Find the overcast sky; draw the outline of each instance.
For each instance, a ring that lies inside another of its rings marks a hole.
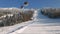
[[[60,0],[27,0],[29,3],[30,4],[26,7],[29,8],[36,8],[49,7],[60,7]],[[0,0],[0,7],[16,7],[19,8],[22,4],[23,6],[23,2],[27,1],[25,0]]]

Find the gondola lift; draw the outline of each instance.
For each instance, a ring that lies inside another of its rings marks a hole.
[[[25,1],[22,6],[19,7],[22,8],[23,8],[29,5],[29,2],[27,1]]]
[[[24,3],[24,6],[28,6],[29,4],[28,0],[27,2],[26,0]]]

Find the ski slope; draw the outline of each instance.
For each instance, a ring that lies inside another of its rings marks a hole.
[[[33,15],[34,19],[33,22],[29,22],[33,24],[30,24],[21,29],[16,30],[15,32],[9,34],[60,34],[60,19],[56,18],[58,19],[51,19],[46,16],[44,16],[39,12],[41,11],[37,11],[34,13],[34,17]]]
[[[0,28],[0,34],[56,34],[57,32],[60,33],[59,29],[60,31],[60,18],[55,19],[51,19],[46,16],[42,15],[40,12],[40,10],[35,10],[34,14],[32,18],[34,20],[25,22],[18,24],[17,24],[13,26],[1,27]],[[51,33],[49,32],[52,31]]]

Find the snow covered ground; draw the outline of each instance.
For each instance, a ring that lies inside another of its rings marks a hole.
[[[34,15],[35,16],[35,20],[32,22],[33,23],[21,29],[16,30],[15,32],[9,34],[60,34],[60,18],[58,19],[51,19],[46,16],[44,16],[39,12],[41,11],[37,11]],[[30,23],[31,23],[31,22],[30,21]]]
[[[35,20],[25,22],[18,24],[17,24],[13,26],[4,27],[0,27],[0,34],[60,34],[60,18],[56,19],[51,19],[46,16],[44,16],[39,12],[41,11],[35,11],[33,18]]]
[[[28,22],[23,22],[12,26],[0,27],[0,34],[8,34],[13,32],[24,27],[32,23],[33,22],[31,21],[26,21]],[[19,12],[24,11],[22,9],[12,8],[0,8],[0,12],[1,11],[5,10],[4,11],[8,10],[9,12],[9,10],[14,13],[10,14],[7,15],[9,16],[10,15],[11,16],[15,13],[13,12],[17,12],[15,11],[16,9],[18,13]],[[27,10],[31,10],[29,9],[24,9],[25,12],[23,13],[27,13],[26,10],[29,11]],[[0,17],[1,18],[6,17],[6,15],[4,15]],[[30,22],[31,22],[31,23],[30,23]]]

